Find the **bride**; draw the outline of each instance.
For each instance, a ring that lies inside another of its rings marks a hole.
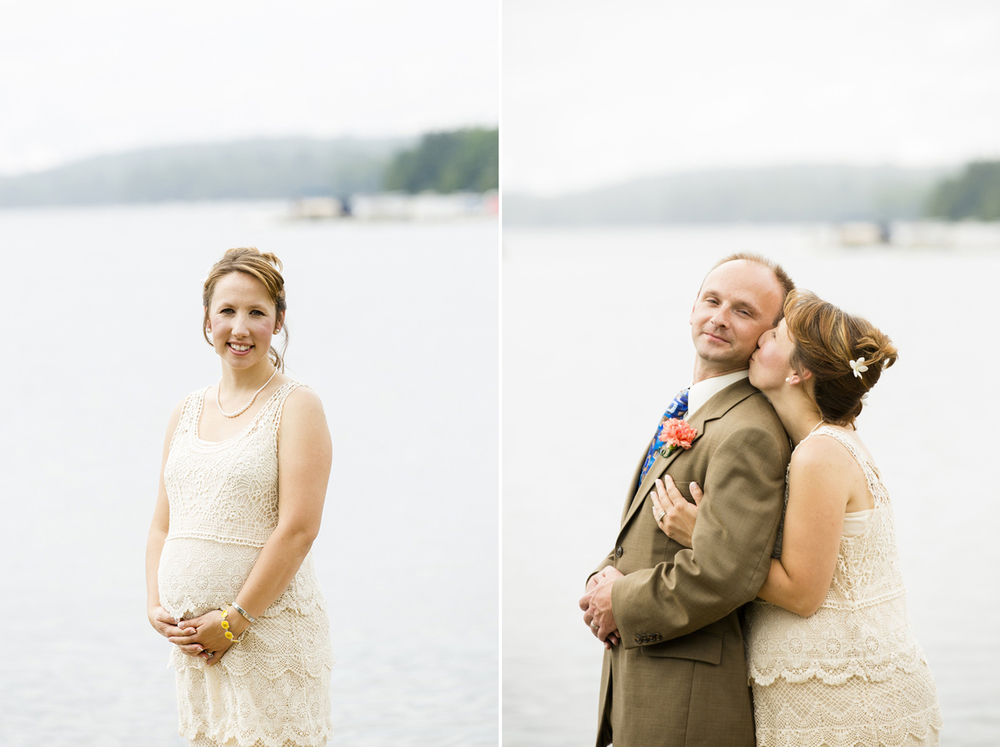
[[[750,381],[768,397],[795,447],[786,478],[786,512],[775,555],[758,599],[747,607],[746,650],[753,695],[757,745],[938,745],[941,720],[934,682],[908,618],[889,498],[877,468],[854,427],[867,393],[898,357],[890,338],[863,319],[851,316],[807,291],[789,294],[782,323],[763,334],[750,361]],[[687,501],[668,476],[656,482],[653,512],[662,531],[687,548],[698,542],[696,506],[711,499],[694,482],[689,486],[695,506]]]

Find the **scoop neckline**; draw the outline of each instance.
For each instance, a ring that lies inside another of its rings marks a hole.
[[[194,423],[194,428],[192,429],[193,437],[199,443],[213,446],[223,444],[238,438],[255,425],[259,417],[267,408],[270,403],[278,394],[282,388],[293,382],[288,381],[280,385],[264,403],[254,416],[252,420],[234,435],[220,441],[213,441],[204,439],[199,435],[200,429],[200,420],[204,407],[204,400],[208,392],[211,388],[211,384],[201,391],[198,401],[198,408],[195,414]]]

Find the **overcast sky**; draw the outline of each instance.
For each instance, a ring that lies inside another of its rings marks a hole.
[[[4,0],[0,6],[0,175],[38,169],[89,155],[146,146],[264,136],[412,135],[430,130],[475,125],[495,126],[499,121],[499,0],[336,0],[268,2],[221,0],[145,3],[132,0]]]
[[[704,0],[700,2],[669,0],[503,0],[503,182],[505,190],[550,193],[575,190],[641,175],[705,168],[811,162],[892,163],[907,166],[948,165],[979,157],[1000,158],[1000,3],[993,0],[839,0],[833,3],[796,0]]]

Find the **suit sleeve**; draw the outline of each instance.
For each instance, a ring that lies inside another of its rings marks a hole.
[[[692,548],[678,551],[671,560],[632,573],[616,581],[612,589],[612,609],[625,648],[635,647],[634,636],[638,633],[659,633],[665,640],[691,633],[723,617],[755,597],[767,575],[784,500],[785,471],[789,452],[786,436],[761,427],[748,427],[733,431],[720,443],[710,459],[703,487],[705,492],[692,538]]]

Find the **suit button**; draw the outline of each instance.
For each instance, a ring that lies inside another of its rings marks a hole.
[[[622,547],[618,546],[616,549],[615,553],[618,558],[621,558],[624,552]]]
[[[637,643],[641,643],[641,636],[637,635],[635,637],[635,642]]]

